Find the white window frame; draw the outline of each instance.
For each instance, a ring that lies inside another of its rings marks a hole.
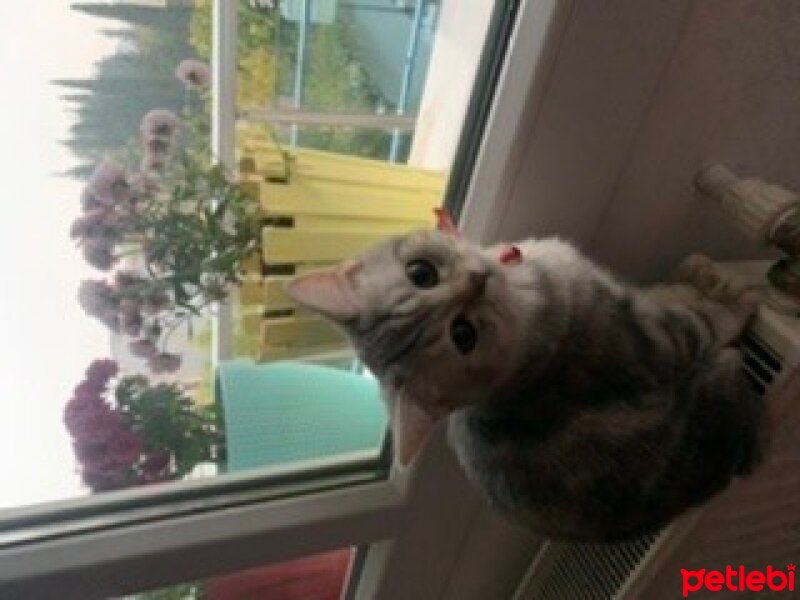
[[[279,485],[266,486],[270,479],[260,472],[172,484],[167,492],[158,488],[129,490],[0,513],[0,598],[101,598],[202,579],[236,570],[354,545],[368,547],[352,596],[361,600],[449,598],[461,600],[509,597],[539,542],[493,516],[468,484],[445,442],[444,424],[440,424],[412,470],[392,470],[387,479],[375,480],[355,464],[331,468],[326,480],[333,488],[313,493],[298,493],[324,480],[287,478]],[[494,212],[505,203],[504,173],[518,161],[517,130],[523,118],[530,90],[544,85],[552,51],[573,1],[569,0],[520,0],[517,18],[461,223],[475,238],[481,238]],[[213,149],[221,161],[229,166],[233,160],[236,0],[214,0],[214,99]],[[223,318],[215,339],[218,358],[229,355],[230,336]],[[41,539],[26,541],[16,536],[26,523],[25,533]],[[64,517],[51,524],[41,516],[49,512]],[[174,496],[175,503],[163,508],[158,500]],[[70,536],[72,525],[91,528]],[[220,497],[209,494],[216,489],[227,491]]]

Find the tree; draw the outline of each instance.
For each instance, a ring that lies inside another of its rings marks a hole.
[[[120,21],[130,26],[143,26],[156,30],[170,30],[177,26],[184,28],[188,21],[192,7],[184,5],[175,6],[168,8],[149,6],[141,6],[122,4],[76,2],[71,4],[71,9],[93,16]]]
[[[96,75],[93,79],[58,79],[51,83],[66,89],[62,97],[69,103],[69,109],[77,115],[77,120],[70,129],[70,139],[66,142],[82,164],[67,173],[73,175],[87,173],[86,164],[117,150],[136,137],[140,120],[145,113],[154,108],[179,109],[183,103],[183,88],[173,75],[179,61],[195,55],[188,44],[189,20],[192,8],[184,4],[173,8],[153,7],[112,4],[75,3],[71,6],[82,13],[114,20],[122,26],[103,30],[108,35],[128,41],[128,47],[95,63]]]

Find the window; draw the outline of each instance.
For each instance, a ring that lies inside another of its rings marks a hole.
[[[407,473],[390,474],[384,439],[386,420],[373,380],[356,364],[342,340],[324,324],[297,312],[279,292],[279,284],[304,269],[327,265],[385,236],[432,223],[432,208],[445,200],[458,209],[473,165],[515,13],[515,2],[479,3],[466,20],[454,2],[431,0],[399,3],[388,0],[241,2],[239,1],[81,3],[39,11],[4,4],[2,24],[26,34],[3,48],[3,60],[18,82],[1,103],[22,118],[5,121],[6,138],[21,141],[9,187],[35,202],[61,201],[37,211],[15,209],[2,237],[12,285],[20,293],[3,301],[8,327],[3,378],[7,478],[0,499],[0,594],[31,598],[59,588],[76,597],[132,594],[343,547],[361,548],[352,593],[363,597],[387,584],[386,569],[416,553],[455,557],[459,551],[458,536],[432,541],[424,524],[462,532],[480,510],[443,450],[434,443],[409,482]],[[39,146],[57,142],[49,128],[34,128],[48,114],[66,142],[40,162]],[[41,30],[49,18],[66,34],[43,57]],[[329,406],[344,395],[352,401],[353,417],[337,420]],[[446,487],[453,503],[437,507],[432,481]],[[128,202],[129,219],[102,202]],[[432,572],[414,588],[446,576]],[[20,55],[32,65],[26,73],[16,64]],[[85,277],[105,282],[80,286]]]

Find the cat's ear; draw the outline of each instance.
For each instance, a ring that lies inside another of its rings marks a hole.
[[[436,217],[436,229],[441,232],[445,233],[457,238],[462,237],[449,211],[445,208],[434,208],[434,212]]]
[[[301,305],[336,321],[343,322],[356,318],[361,310],[361,304],[357,290],[356,275],[361,267],[361,263],[354,261],[347,261],[332,269],[313,272],[299,276],[290,282],[286,289],[287,294]]]
[[[391,409],[391,421],[394,455],[400,466],[406,467],[412,462],[424,445],[435,423],[434,419],[415,404],[404,400],[400,399],[393,402]]]

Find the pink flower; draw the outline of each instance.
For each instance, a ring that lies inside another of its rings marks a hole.
[[[210,85],[211,77],[210,69],[207,63],[198,60],[186,59],[179,64],[175,72],[175,76],[187,87],[198,88],[206,88]]]
[[[181,356],[173,353],[162,352],[152,357],[148,361],[148,365],[153,373],[167,373],[177,371],[181,365]]]
[[[86,381],[94,385],[99,389],[104,389],[110,380],[117,375],[119,371],[119,367],[117,362],[111,359],[95,359],[86,370]]]
[[[158,349],[152,341],[145,339],[141,339],[130,342],[128,346],[129,350],[133,355],[141,358],[150,359],[154,357],[158,354]]]
[[[112,251],[113,247],[108,240],[101,238],[88,238],[83,243],[83,255],[87,263],[99,270],[104,271],[109,271],[117,260]]]
[[[177,131],[180,121],[177,115],[171,111],[163,109],[155,109],[148,112],[143,118],[140,125],[140,132],[145,139],[152,136],[160,136],[171,137]]]

